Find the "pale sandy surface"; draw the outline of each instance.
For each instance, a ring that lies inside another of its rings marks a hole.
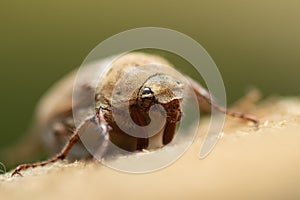
[[[238,108],[254,114],[261,120],[262,124],[257,131],[250,125],[239,120],[227,118],[223,136],[219,141],[210,155],[201,161],[198,157],[204,134],[199,134],[188,152],[171,166],[154,173],[136,175],[118,172],[97,163],[88,163],[80,162],[69,164],[62,162],[49,166],[23,172],[24,177],[18,177],[10,178],[8,173],[0,176],[0,199],[79,199],[300,199],[300,98],[288,98],[284,99],[270,99],[255,106],[245,106],[241,103]],[[201,127],[202,133],[208,125],[204,120]]]

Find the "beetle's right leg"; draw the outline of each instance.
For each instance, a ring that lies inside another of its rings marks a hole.
[[[12,176],[16,175],[17,174],[21,175],[20,172],[21,171],[30,168],[34,168],[40,166],[44,166],[48,164],[56,162],[56,161],[65,159],[69,152],[75,143],[76,144],[79,140],[79,136],[83,131],[89,124],[90,123],[94,123],[95,121],[95,116],[87,118],[79,127],[78,127],[70,138],[67,143],[62,150],[62,151],[55,156],[48,160],[41,162],[34,163],[30,164],[24,164],[20,165],[13,171]]]
[[[211,95],[203,88],[197,83],[191,79],[187,77],[192,88],[196,94],[198,102],[199,102],[200,110],[204,107],[203,111],[204,110],[206,111],[208,110],[207,105],[208,105],[221,112],[233,117],[240,118],[244,120],[253,122],[256,125],[254,126],[258,126],[259,125],[259,121],[254,116],[246,114],[241,112],[237,112],[229,110],[226,109],[217,104],[211,97]],[[204,104],[205,106],[205,107],[203,106]]]

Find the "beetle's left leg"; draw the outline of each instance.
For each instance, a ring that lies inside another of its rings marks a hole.
[[[58,162],[56,161],[65,159],[69,152],[75,143],[76,144],[79,140],[79,136],[83,131],[89,124],[90,123],[94,123],[96,117],[93,116],[86,119],[75,131],[67,143],[61,151],[60,153],[48,160],[41,162],[34,163],[30,164],[24,164],[20,165],[13,171],[12,176],[16,175],[17,174],[21,175],[20,172],[21,171],[30,168],[34,168],[40,166],[44,166],[51,163]]]
[[[176,130],[176,122],[168,122],[167,120],[163,136],[163,143],[164,145],[169,144],[172,140],[175,134]]]
[[[206,112],[208,110],[207,106],[204,106],[202,105],[204,104],[209,105],[217,110],[233,117],[241,118],[241,119],[253,122],[257,127],[259,125],[259,121],[254,116],[242,113],[243,112],[237,112],[229,110],[227,110],[219,105],[212,99],[210,94],[202,87],[197,83],[191,79],[190,78],[186,78],[188,79],[191,86],[197,97],[197,101],[198,99],[200,109],[202,109],[204,108]]]

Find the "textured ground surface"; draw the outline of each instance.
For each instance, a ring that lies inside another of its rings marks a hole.
[[[123,173],[115,171],[97,163],[80,162],[69,164],[62,162],[42,168],[24,171],[24,177],[16,177],[10,178],[10,174],[0,175],[0,199],[56,199],[60,198],[73,199],[151,199],[201,199],[300,199],[300,98],[288,98],[282,99],[270,98],[255,106],[251,106],[251,102],[256,97],[249,97],[238,104],[235,108],[255,115],[262,121],[258,131],[252,126],[239,120],[228,118],[223,131],[224,133],[210,155],[201,161],[198,157],[199,152],[204,136],[199,134],[190,149],[174,164],[157,172],[139,175]],[[205,119],[201,125],[201,133],[207,128],[208,124]]]

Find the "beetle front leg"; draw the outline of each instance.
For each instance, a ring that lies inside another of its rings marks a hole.
[[[254,116],[242,113],[243,112],[238,112],[227,110],[219,105],[212,99],[210,94],[202,87],[197,83],[191,79],[190,78],[186,78],[188,79],[191,86],[197,97],[198,102],[199,104],[200,110],[204,108],[204,109],[207,113],[208,108],[203,105],[204,102],[217,110],[230,116],[240,118],[244,120],[253,122],[256,125],[254,126],[258,126],[259,125],[259,121]]]
[[[39,166],[43,166],[65,159],[69,152],[72,148],[74,144],[76,144],[79,140],[79,136],[84,129],[90,124],[88,123],[94,123],[95,119],[95,117],[92,117],[88,118],[80,125],[78,129],[76,129],[72,136],[70,138],[67,143],[61,151],[60,153],[48,160],[41,162],[34,163],[30,164],[23,164],[18,166],[13,172],[11,176],[17,175],[17,174],[22,176],[20,172],[21,171],[30,168],[34,168]]]

